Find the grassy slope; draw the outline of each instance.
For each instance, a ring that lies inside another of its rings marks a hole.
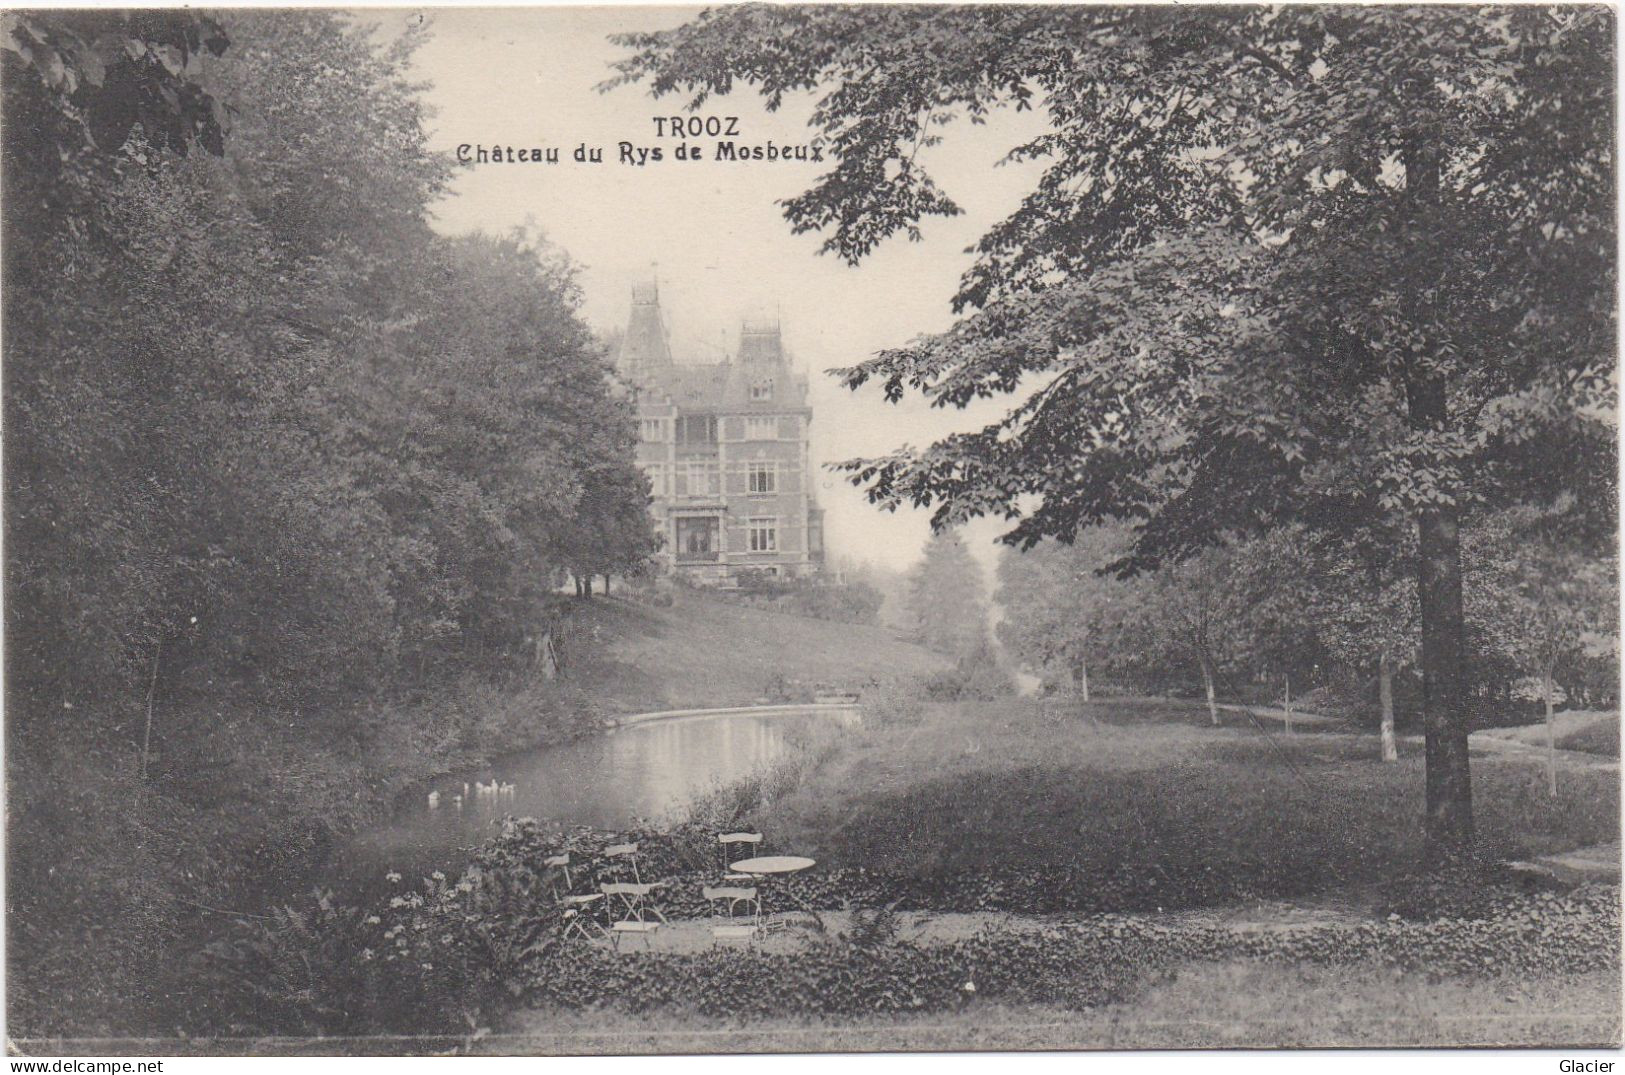
[[[673,607],[661,608],[610,598],[596,598],[579,612],[574,632],[595,654],[586,673],[588,693],[606,713],[625,713],[651,710],[739,705],[768,700],[771,683],[777,675],[807,684],[860,682],[875,677],[924,673],[946,667],[943,659],[880,628],[816,620],[744,606],[690,591],[678,591]]]
[[[1299,892],[1385,876],[1414,862],[1420,850],[1423,777],[1420,747],[1411,747],[1392,765],[1378,762],[1373,737],[1332,734],[1263,734],[1248,725],[1208,728],[1200,706],[1178,702],[1117,712],[1109,701],[1090,707],[1099,724],[1078,715],[1045,716],[1030,702],[930,706],[921,722],[873,729],[853,738],[759,820],[776,838],[830,864],[928,875],[1028,866],[1110,871],[1119,863],[1206,863],[1288,879]],[[1493,844],[1526,853],[1557,851],[1616,838],[1619,814],[1619,780],[1610,772],[1575,771],[1560,783],[1560,797],[1548,798],[1541,769],[1519,755],[1474,756],[1475,800],[1480,831]]]

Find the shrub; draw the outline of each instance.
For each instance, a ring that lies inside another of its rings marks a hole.
[[[916,725],[923,719],[928,688],[926,677],[894,677],[862,691],[861,698],[863,718],[866,724],[879,728]]]
[[[817,725],[786,734],[789,750],[780,760],[740,780],[718,787],[692,800],[684,812],[682,823],[666,833],[651,834],[648,838],[656,844],[668,839],[688,839],[693,834],[704,834],[707,840],[714,840],[716,833],[757,827],[767,807],[802,784],[808,774],[826,761],[840,745],[842,730],[838,727]]]
[[[928,678],[925,684],[926,695],[934,700],[945,701],[976,700],[989,701],[1014,694],[1014,682],[990,646],[984,642],[959,657],[953,668]]]

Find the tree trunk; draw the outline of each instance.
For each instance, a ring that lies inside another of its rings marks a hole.
[[[1293,716],[1290,683],[1290,675],[1288,674],[1284,680],[1285,688],[1284,700],[1285,722],[1285,731],[1288,735],[1292,733],[1292,718]]]
[[[610,576],[606,573],[603,577],[603,592],[607,597],[610,593]]]
[[[1554,718],[1552,694],[1553,690],[1552,666],[1548,663],[1543,672],[1543,693],[1548,753],[1549,794],[1554,797],[1557,795],[1557,786]]]
[[[1425,743],[1427,856],[1434,863],[1471,850],[1473,827],[1468,745],[1469,714],[1458,507],[1455,502],[1434,499],[1417,511],[1419,548],[1418,592],[1422,639],[1421,654]],[[1443,162],[1441,145],[1418,137],[1404,148],[1406,190],[1419,221],[1438,211]],[[1435,370],[1411,369],[1404,375],[1409,427],[1421,433],[1447,430],[1450,418],[1445,378]],[[1421,248],[1418,257],[1431,253]]]
[[[1454,505],[1435,503],[1420,511],[1417,519],[1419,546],[1419,600],[1421,624],[1426,781],[1426,832],[1429,858],[1435,862],[1469,851],[1474,838],[1468,750],[1469,708],[1460,553],[1459,512]],[[1427,430],[1442,427],[1447,416],[1444,382],[1435,375],[1412,384],[1408,392],[1413,426]]]
[[[1385,646],[1379,653],[1379,686],[1381,753],[1383,762],[1397,761],[1397,748],[1395,736],[1392,681],[1392,663],[1388,651]]]
[[[1079,656],[1074,658],[1072,666],[1072,674],[1075,688],[1079,693],[1081,701],[1087,704],[1090,700],[1088,675],[1086,663],[1083,657]]]
[[[1220,722],[1216,704],[1212,670],[1205,655],[1201,660],[1201,668],[1205,690],[1206,702],[1210,717],[1212,726],[1218,726]]]

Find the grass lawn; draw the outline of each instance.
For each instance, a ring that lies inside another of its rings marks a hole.
[[[794,787],[779,787],[752,815],[777,852],[814,855],[833,886],[859,869],[941,886],[946,904],[965,898],[962,880],[1047,872],[1058,888],[1129,878],[1099,892],[1124,901],[1105,910],[1146,911],[1160,898],[1184,913],[1121,918],[1155,928],[1212,920],[1239,931],[1297,930],[1308,922],[1367,923],[1377,883],[1417,866],[1421,849],[1423,771],[1419,747],[1409,746],[1397,763],[1382,764],[1374,737],[1328,732],[1265,734],[1237,713],[1215,729],[1200,704],[1146,701],[1047,711],[1031,701],[929,705],[913,717],[877,715],[802,770]],[[1492,970],[1416,971],[1368,958],[1244,960],[1227,956],[1176,960],[1115,1001],[1079,1010],[981,992],[956,1007],[912,1014],[707,1018],[688,1011],[561,1010],[546,1006],[513,1013],[480,1048],[501,1053],[775,1052],[884,1050],[1411,1046],[1610,1046],[1621,1040],[1618,970],[1575,967],[1513,974],[1492,958]],[[1554,852],[1618,837],[1618,775],[1593,768],[1574,769],[1551,799],[1538,757],[1488,753],[1473,758],[1477,819],[1485,842],[1508,853]],[[1018,906],[1008,928],[1113,930],[1088,917],[1024,915]],[[1171,880],[1161,895],[1137,887],[1157,875]],[[1202,884],[1208,872],[1237,879],[1232,886]]]
[[[809,685],[859,683],[875,677],[929,674],[948,666],[942,657],[898,638],[883,628],[819,620],[750,607],[694,591],[678,589],[673,606],[664,608],[612,598],[597,598],[577,606],[572,628],[592,654],[590,667],[580,671],[596,704],[606,713],[743,705],[771,699],[772,684],[781,679]]]
[[[1375,737],[1329,733],[1265,734],[1247,723],[1211,728],[1200,705],[1173,702],[1116,709],[1110,700],[1068,713],[1047,715],[1032,701],[930,705],[916,722],[870,723],[805,775],[798,787],[765,807],[756,819],[778,848],[811,855],[827,868],[855,867],[924,878],[1036,868],[1105,879],[1117,872],[1201,869],[1240,875],[1243,889],[1257,895],[1300,895],[1389,877],[1416,864],[1422,849],[1423,769],[1419,746],[1406,749],[1397,763],[1380,763]],[[1562,781],[1558,798],[1548,796],[1538,759],[1488,753],[1473,758],[1476,817],[1485,843],[1510,855],[1541,854],[1616,839],[1619,831],[1619,787],[1616,773],[1576,770]]]
[[[625,1012],[609,1007],[585,1012],[518,1010],[493,1032],[472,1044],[461,1038],[308,1038],[172,1039],[149,1051],[185,1055],[381,1054],[442,1052],[466,1048],[483,1055],[559,1055],[989,1050],[1328,1047],[1617,1046],[1621,1037],[1620,986],[1617,972],[1603,971],[1542,978],[1504,976],[1485,980],[1440,979],[1378,967],[1290,967],[1234,961],[1186,966],[1124,1003],[1088,1011],[972,1000],[956,1011],[831,1020],[788,1013],[780,1018],[745,1020],[707,1018],[690,1012]],[[29,1055],[104,1053],[136,1055],[148,1050],[130,1041],[57,1043],[27,1042]]]
[[[1540,979],[1509,976],[1486,980],[1440,979],[1378,967],[1292,967],[1235,961],[1185,966],[1129,1002],[1083,1012],[1036,1006],[970,1002],[958,1012],[827,1020],[799,1017],[741,1022],[652,1013],[523,1011],[498,1033],[480,1044],[484,1052],[550,1054],[932,1050],[1114,1049],[1325,1047],[1616,1045],[1620,1040],[1620,985],[1617,973],[1605,971]]]
[[[1612,714],[1589,723],[1571,733],[1557,737],[1556,745],[1558,749],[1584,752],[1615,758],[1620,757],[1620,724],[1618,714]]]
[[[1615,758],[1620,757],[1620,717],[1617,711],[1595,710],[1565,710],[1554,714],[1553,728],[1556,748]],[[1547,729],[1543,719],[1527,725],[1489,729],[1474,733],[1474,740],[1493,738],[1507,740],[1542,749],[1547,746]]]

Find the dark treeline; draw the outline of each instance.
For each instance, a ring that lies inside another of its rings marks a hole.
[[[76,833],[135,825],[130,844],[159,843],[165,823],[149,799],[218,760],[197,746],[202,722],[250,711],[270,729],[322,751],[335,734],[360,745],[411,731],[358,715],[464,676],[509,681],[528,674],[556,617],[561,573],[634,572],[653,548],[645,479],[632,463],[630,414],[600,347],[577,314],[578,294],[569,260],[532,236],[441,238],[430,229],[430,205],[445,193],[451,166],[426,147],[424,107],[407,69],[419,35],[388,36],[324,12],[236,13],[222,23],[182,13],[66,13],[12,17],[4,47],[7,686],[13,876],[31,905],[94,906],[73,866]],[[138,919],[148,862],[100,862],[124,901],[100,906],[110,934]],[[12,914],[13,968],[49,942]]]

